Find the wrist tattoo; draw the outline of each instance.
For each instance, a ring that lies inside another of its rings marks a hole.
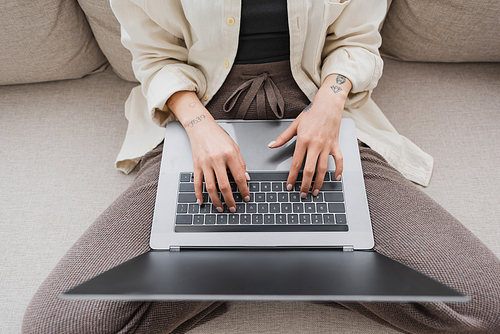
[[[313,105],[312,101],[302,112],[307,112],[310,108],[311,110],[311,108]]]
[[[338,93],[338,92],[342,91],[342,88],[339,86],[334,85],[330,87],[334,93]]]
[[[201,115],[193,119],[188,123],[187,123],[185,127],[187,128],[191,128],[195,126],[198,123],[204,120],[206,117],[205,115]]]
[[[345,83],[346,82],[346,78],[342,75],[338,75],[336,79],[337,84],[341,85]]]

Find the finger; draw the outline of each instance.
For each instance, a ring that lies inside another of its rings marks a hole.
[[[312,193],[313,197],[318,195],[324,181],[325,175],[327,170],[328,164],[329,155],[330,155],[327,151],[323,151],[319,156],[316,167],[316,175],[313,188]]]
[[[246,165],[242,157],[238,146],[236,144],[237,157],[234,161],[232,160],[227,164],[230,170],[234,180],[243,199],[247,203],[250,199],[250,194],[247,183],[250,179],[249,175],[246,170]]]
[[[305,146],[306,145],[303,145],[297,144],[295,148],[291,163],[290,170],[287,180],[287,190],[290,191],[292,190],[294,186],[301,168],[306,153]]]
[[[268,147],[272,148],[276,148],[281,146],[283,145],[290,140],[296,135],[297,131],[298,121],[297,123],[298,118],[292,122],[289,127],[278,136],[275,140],[271,141],[268,145]]]
[[[220,200],[217,188],[216,183],[215,177],[212,169],[204,170],[205,186],[206,188],[211,200],[212,204],[216,207],[219,212],[222,212],[223,208],[221,200]]]
[[[194,166],[194,181],[195,195],[197,199],[197,202],[200,206],[203,202],[203,197],[202,193],[203,189],[203,171],[200,167],[196,166]]]
[[[332,148],[332,153],[331,153],[334,159],[336,167],[335,176],[335,180],[340,180],[341,175],[343,171],[343,157],[340,148],[337,143],[333,149]]]
[[[316,166],[318,158],[320,152],[316,150],[312,149],[308,149],[307,153],[306,160],[303,171],[302,183],[300,193],[301,197],[304,198],[306,197],[309,191],[316,170]]]
[[[231,188],[229,180],[226,169],[225,167],[221,167],[219,166],[215,171],[218,183],[219,189],[229,210],[234,213],[236,210],[235,202],[233,197]]]

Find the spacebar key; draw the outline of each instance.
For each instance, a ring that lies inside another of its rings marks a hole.
[[[288,172],[269,171],[267,172],[249,172],[250,177],[251,181],[287,181],[288,177]]]
[[[327,231],[348,232],[348,225],[337,225],[334,224],[330,225],[256,225],[184,225],[175,225],[175,232],[308,232]]]

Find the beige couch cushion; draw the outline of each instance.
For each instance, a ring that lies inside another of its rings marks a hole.
[[[131,54],[121,43],[121,37],[120,26],[111,9],[109,0],[79,0],[80,5],[87,16],[89,22],[98,44],[112,66],[115,72],[122,78],[126,80],[135,82],[137,81],[134,75],[131,64],[132,58]]]
[[[13,84],[79,78],[96,70],[106,63],[106,59],[100,50],[94,38],[83,13],[75,0],[40,0],[36,1],[22,0],[11,1],[5,0],[0,0],[0,11],[2,15],[0,22],[0,84]]]
[[[416,61],[463,62],[500,61],[500,2],[496,0],[468,1],[458,0],[394,0],[388,14],[382,30],[383,43],[381,50],[383,54],[402,60]]]

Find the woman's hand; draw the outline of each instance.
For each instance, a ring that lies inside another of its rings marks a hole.
[[[198,204],[203,204],[202,189],[202,182],[205,181],[205,186],[213,204],[219,212],[223,212],[223,206],[218,194],[218,189],[220,190],[227,206],[231,212],[236,212],[236,206],[226,169],[229,169],[242,197],[246,201],[250,200],[247,182],[249,178],[245,163],[240,153],[239,148],[229,135],[217,124],[211,115],[201,103],[194,92],[178,92],[171,97],[167,103],[171,109],[185,128],[190,140],[193,158],[195,191]],[[217,190],[216,181],[218,185]]]
[[[327,169],[329,155],[333,156],[336,166],[335,179],[339,180],[343,170],[343,158],[339,146],[339,133],[342,114],[347,95],[352,86],[349,80],[342,75],[332,74],[327,77],[312,102],[295,120],[288,128],[269,144],[270,148],[280,147],[295,136],[297,136],[295,149],[287,182],[287,190],[292,190],[305,158],[302,181],[300,192],[302,198],[306,197],[312,183],[314,174],[316,174],[312,191],[312,196],[317,196],[321,188]]]

